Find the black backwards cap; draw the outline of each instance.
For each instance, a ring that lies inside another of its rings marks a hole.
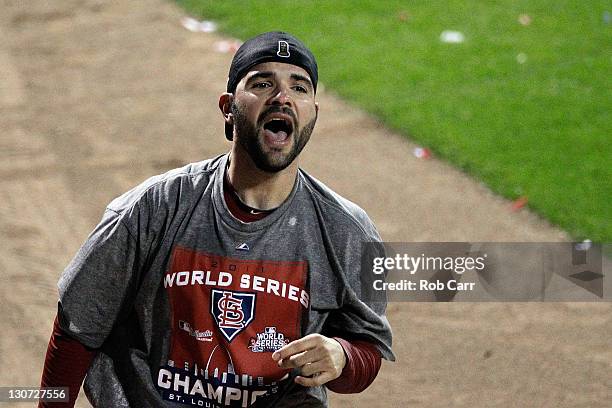
[[[241,45],[235,54],[232,61],[229,72],[227,86],[227,92],[234,93],[237,85],[247,72],[255,65],[266,62],[280,62],[298,66],[304,69],[309,75],[316,93],[318,77],[318,69],[315,57],[309,49],[299,40],[290,34],[278,31],[264,33],[250,39]],[[233,133],[233,129],[231,125],[225,124],[225,133],[228,140],[232,140]]]

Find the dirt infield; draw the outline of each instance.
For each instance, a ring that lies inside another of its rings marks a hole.
[[[0,0],[0,242],[1,312],[0,321],[0,385],[37,386],[57,301],[56,283],[61,272],[99,218],[105,205],[114,197],[153,174],[226,151],[228,147],[216,101],[224,86],[231,55],[215,51],[219,35],[187,32],[179,23],[183,14],[174,4],[159,0],[108,2],[95,0],[31,1]],[[501,303],[392,303],[388,310],[398,362],[385,364],[375,383],[364,394],[332,397],[333,407],[612,407],[612,312],[611,304],[565,303],[533,304]],[[364,207],[375,221],[385,241],[560,241],[569,237],[527,211],[509,212],[509,204],[460,172],[437,160],[418,160],[412,156],[413,145],[326,91],[319,92],[320,120],[302,161],[303,167],[347,197]],[[82,396],[77,406],[89,406]]]

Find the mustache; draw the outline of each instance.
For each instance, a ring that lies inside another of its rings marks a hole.
[[[290,116],[292,119],[295,125],[297,126],[297,118],[293,110],[287,107],[273,106],[271,106],[259,115],[258,120],[258,124],[261,124],[268,115],[272,113],[282,113]]]

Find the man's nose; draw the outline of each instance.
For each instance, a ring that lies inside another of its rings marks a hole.
[[[289,106],[293,106],[293,101],[291,97],[288,92],[288,89],[279,86],[275,90],[273,95],[270,99],[269,103],[273,105]]]

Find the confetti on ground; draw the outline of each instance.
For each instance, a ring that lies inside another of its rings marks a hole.
[[[235,53],[242,44],[242,42],[238,40],[224,40],[216,42],[215,42],[214,46],[215,50],[216,51],[220,53]]]
[[[511,210],[515,212],[523,208],[528,203],[528,199],[526,196],[522,196],[514,200],[514,201],[511,206]]]
[[[207,33],[214,32],[217,30],[217,25],[215,22],[209,21],[201,21],[200,24],[200,30]]]
[[[460,43],[464,42],[465,38],[464,34],[458,31],[446,30],[440,34],[440,41],[444,42],[445,43]]]
[[[610,24],[610,23],[612,20],[612,16],[610,12],[608,11],[604,11],[603,16],[603,20],[605,24]]]
[[[587,251],[591,248],[592,244],[592,242],[590,239],[586,239],[580,243],[575,244],[575,249],[579,251]]]
[[[421,159],[427,159],[431,157],[431,153],[430,152],[427,148],[417,147],[413,150],[413,154],[416,158]]]
[[[516,59],[519,64],[523,64],[527,62],[527,55],[524,53],[519,53],[516,57]]]
[[[185,17],[181,19],[181,23],[183,27],[192,32],[200,32],[209,33],[217,31],[217,23],[210,21],[199,21],[190,17]]]
[[[527,14],[522,14],[518,16],[518,21],[521,25],[526,26],[530,25],[532,21],[532,17]]]
[[[410,15],[408,12],[404,11],[400,11],[398,14],[398,19],[403,22],[407,21],[410,17]]]

